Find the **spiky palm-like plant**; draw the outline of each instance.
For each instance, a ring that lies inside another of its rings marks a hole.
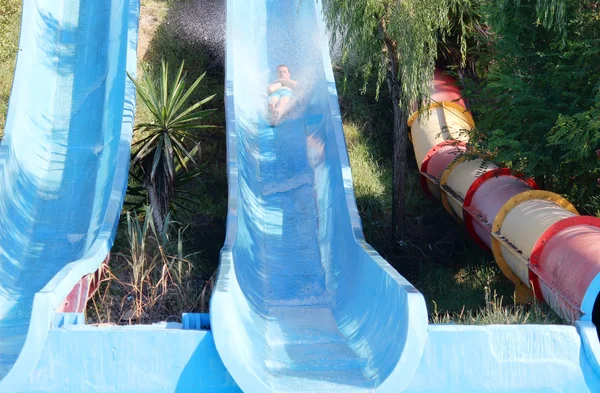
[[[195,130],[213,127],[212,125],[201,124],[203,118],[213,113],[216,109],[198,110],[201,106],[211,100],[215,95],[210,96],[190,106],[186,104],[204,77],[204,72],[186,91],[185,84],[184,64],[183,61],[174,79],[169,81],[169,66],[163,59],[159,78],[156,82],[147,68],[143,66],[143,77],[138,82],[129,75],[136,88],[140,100],[148,109],[152,116],[151,122],[137,124],[133,130],[142,136],[132,146],[132,169],[141,171],[143,182],[152,211],[152,215],[158,231],[163,232],[165,218],[169,211],[169,206],[176,189],[176,175],[179,168],[186,172],[197,165],[194,157],[199,147]]]

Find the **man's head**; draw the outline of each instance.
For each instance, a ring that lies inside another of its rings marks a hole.
[[[286,65],[282,64],[277,67],[277,72],[278,78],[285,79],[290,79],[290,73],[289,69]]]

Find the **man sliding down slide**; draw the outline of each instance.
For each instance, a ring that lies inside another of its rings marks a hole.
[[[267,92],[269,96],[269,104],[270,122],[271,126],[278,125],[283,116],[286,114],[290,106],[290,102],[295,96],[294,90],[298,88],[298,83],[290,78],[290,72],[288,67],[282,64],[277,67],[277,73],[278,79],[268,86]]]

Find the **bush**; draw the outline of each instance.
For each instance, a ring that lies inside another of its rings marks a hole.
[[[600,158],[596,152],[600,147],[600,27],[597,2],[566,1],[562,24],[543,24],[539,22],[536,0],[507,1],[504,9],[488,7],[485,15],[494,32],[492,50],[483,61],[487,64],[487,79],[479,86],[470,83],[467,95],[472,101],[477,127],[472,136],[473,146],[476,150],[493,154],[499,162],[535,178],[540,187],[564,194],[584,213],[600,215]]]

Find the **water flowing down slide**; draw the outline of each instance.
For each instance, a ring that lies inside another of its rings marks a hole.
[[[244,392],[399,392],[408,384],[421,358],[427,334],[427,313],[423,296],[378,255],[364,240],[357,210],[326,35],[319,2],[312,0],[296,1],[229,0],[227,12],[226,102],[229,181],[229,205],[226,242],[221,255],[221,264],[211,304],[211,325],[217,349],[227,369]],[[267,114],[267,85],[276,78],[276,67],[285,64],[299,85],[287,116],[277,126],[270,126]]]
[[[126,69],[135,75],[139,0],[24,0],[19,51],[4,138],[0,145],[0,393],[17,391],[38,361],[55,311],[82,278],[97,270],[108,255],[120,213],[126,187],[135,96],[135,92],[126,76]]]

